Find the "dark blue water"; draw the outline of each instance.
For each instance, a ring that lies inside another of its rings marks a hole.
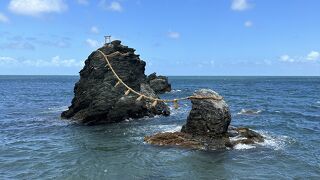
[[[190,108],[190,102],[180,102],[180,108],[172,111],[172,117],[159,117],[136,120],[128,120],[122,123],[102,126],[81,126],[60,119],[60,113],[67,108],[73,96],[73,87],[78,78],[77,76],[0,76],[0,179],[143,179],[293,179],[320,179],[320,77],[170,77],[174,90],[162,96],[168,98],[190,95],[195,90],[201,88],[211,88],[223,95],[230,106],[233,115],[232,124],[238,126],[247,126],[263,134],[266,138],[266,142],[252,146],[241,145],[232,150],[205,152],[204,151],[157,147],[143,143],[143,136],[162,131],[177,131],[185,121]],[[240,114],[242,109],[252,109],[260,112],[254,115]]]

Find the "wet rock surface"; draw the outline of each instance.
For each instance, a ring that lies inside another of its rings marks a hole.
[[[231,121],[231,116],[229,108],[227,104],[223,99],[219,100],[209,99],[192,99],[192,108],[188,117],[186,124],[182,127],[181,132],[168,133],[160,133],[150,136],[145,137],[145,142],[155,145],[166,146],[178,146],[188,148],[209,150],[231,148],[238,144],[252,144],[262,142],[264,141],[263,136],[247,128],[243,127],[238,128],[229,126]],[[212,90],[206,89],[202,89],[195,92],[194,95],[204,97],[214,97],[220,99],[221,97],[219,94]]]
[[[165,104],[160,102],[154,107],[151,106],[152,102],[148,101],[136,101],[137,95],[132,94],[124,95],[124,94],[127,89],[121,85],[114,87],[117,81],[100,52],[93,51],[85,62],[85,66],[80,72],[80,80],[75,84],[74,91],[74,97],[68,110],[64,111],[61,115],[62,118],[72,119],[80,123],[90,125],[108,123],[119,122],[129,118],[139,118],[147,116],[151,117],[155,115],[169,115],[170,113],[169,108]],[[139,58],[139,56],[134,53],[135,49],[121,45],[121,41],[116,40],[98,49],[107,55],[112,66],[121,79],[130,87],[135,90],[144,94],[157,98],[156,92],[151,88],[144,73],[146,63]]]

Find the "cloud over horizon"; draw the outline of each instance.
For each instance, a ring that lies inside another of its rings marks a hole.
[[[81,61],[77,61],[74,59],[63,59],[58,55],[53,57],[49,60],[38,59],[30,60],[19,60],[15,58],[6,56],[2,57],[0,57],[0,66],[10,66],[10,67],[14,66],[18,67],[17,66],[25,67],[23,66],[36,67],[82,67],[84,64],[85,63]]]
[[[291,57],[289,55],[285,54],[281,56],[280,56],[279,60],[283,62],[291,62],[289,63],[298,62],[302,63],[305,62],[315,62],[319,60],[320,60],[320,53],[316,51],[312,51],[307,54],[308,55],[303,56]]]

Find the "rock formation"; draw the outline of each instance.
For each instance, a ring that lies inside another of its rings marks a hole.
[[[223,134],[225,134],[231,121],[231,116],[228,105],[226,103],[223,99],[218,101],[211,99],[191,99],[192,105],[192,109],[189,114],[186,125],[183,125],[182,132],[188,133],[194,135],[213,136]],[[212,90],[206,89],[202,89],[195,92],[193,95],[203,97],[212,97],[223,98]]]
[[[231,148],[237,144],[241,143],[246,144],[251,144],[263,141],[263,137],[259,134],[247,128],[241,128],[229,127],[231,120],[231,115],[228,106],[224,100],[204,99],[191,99],[192,105],[192,110],[191,110],[186,123],[182,128],[181,132],[168,133],[161,133],[151,136],[146,136],[145,141],[150,144],[159,145],[179,146],[200,149],[216,149]],[[222,98],[219,94],[211,90],[205,89],[194,92],[194,96]]]
[[[171,90],[171,85],[168,81],[168,78],[164,76],[157,76],[156,73],[151,73],[147,78],[148,83],[149,83],[151,88],[158,94],[161,94],[166,92],[170,92]]]
[[[61,115],[62,118],[71,118],[77,122],[90,125],[106,123],[119,122],[129,118],[140,118],[145,116],[164,115],[170,115],[169,108],[165,104],[160,102],[154,107],[151,106],[152,102],[144,100],[142,101],[137,101],[137,96],[133,94],[124,95],[126,88],[121,85],[114,87],[117,81],[110,69],[108,67],[102,55],[98,51],[93,51],[85,62],[85,66],[80,72],[80,80],[75,84],[74,91],[74,97],[68,110],[64,111]],[[139,56],[134,53],[135,49],[121,45],[121,41],[117,40],[98,48],[107,55],[114,69],[122,80],[133,89],[147,95],[154,97],[158,97],[148,83],[147,77],[144,73],[146,63],[139,58]]]

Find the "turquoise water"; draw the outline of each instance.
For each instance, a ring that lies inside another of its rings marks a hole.
[[[266,138],[266,142],[252,146],[241,145],[232,150],[224,150],[208,152],[178,148],[158,147],[143,143],[143,137],[157,132],[172,131],[178,130],[185,121],[190,109],[190,102],[181,102],[178,110],[173,109],[171,117],[163,117],[147,118],[136,120],[129,119],[122,123],[99,126],[81,126],[60,119],[60,113],[68,107],[73,96],[73,84],[78,80],[78,76],[0,76],[0,179],[174,179],[320,179],[320,77],[169,77],[173,87],[173,91],[162,96],[166,98],[179,97],[189,95],[195,90],[201,88],[212,88],[224,96],[232,112],[232,124],[236,126],[247,126],[263,134]],[[247,110],[255,110],[259,113],[251,115],[240,113],[242,109]]]

